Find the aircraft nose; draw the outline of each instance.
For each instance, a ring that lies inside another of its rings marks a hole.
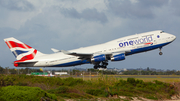
[[[176,37],[177,36],[173,35],[171,37],[173,42],[176,38]]]

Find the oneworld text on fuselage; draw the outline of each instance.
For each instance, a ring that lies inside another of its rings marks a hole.
[[[120,45],[118,46],[122,47],[136,44],[141,44],[146,43],[154,41],[153,40],[152,36],[146,36],[146,37],[134,40],[122,42],[118,44]]]

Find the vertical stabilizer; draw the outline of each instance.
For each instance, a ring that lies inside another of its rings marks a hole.
[[[14,55],[17,60],[22,62],[27,60],[31,60],[38,56],[40,56],[44,54],[31,47],[12,37],[10,38],[8,38],[4,39],[5,42],[11,51]]]

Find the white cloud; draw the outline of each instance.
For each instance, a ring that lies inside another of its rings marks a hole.
[[[130,0],[132,4],[135,4],[139,2],[139,0]]]
[[[106,23],[108,21],[106,15],[104,13],[100,12],[99,12],[95,9],[86,9],[81,12],[82,13],[77,12],[77,10],[73,8],[71,9],[62,9],[61,12],[66,16],[64,17],[69,17],[79,19],[84,19],[88,21],[100,21],[102,23]]]

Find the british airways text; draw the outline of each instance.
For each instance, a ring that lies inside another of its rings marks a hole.
[[[120,43],[119,44],[120,47],[122,47],[136,44],[140,44],[149,42],[153,41],[153,40],[152,36],[147,36],[145,37],[140,39],[134,40],[132,40],[128,42],[128,41]]]

